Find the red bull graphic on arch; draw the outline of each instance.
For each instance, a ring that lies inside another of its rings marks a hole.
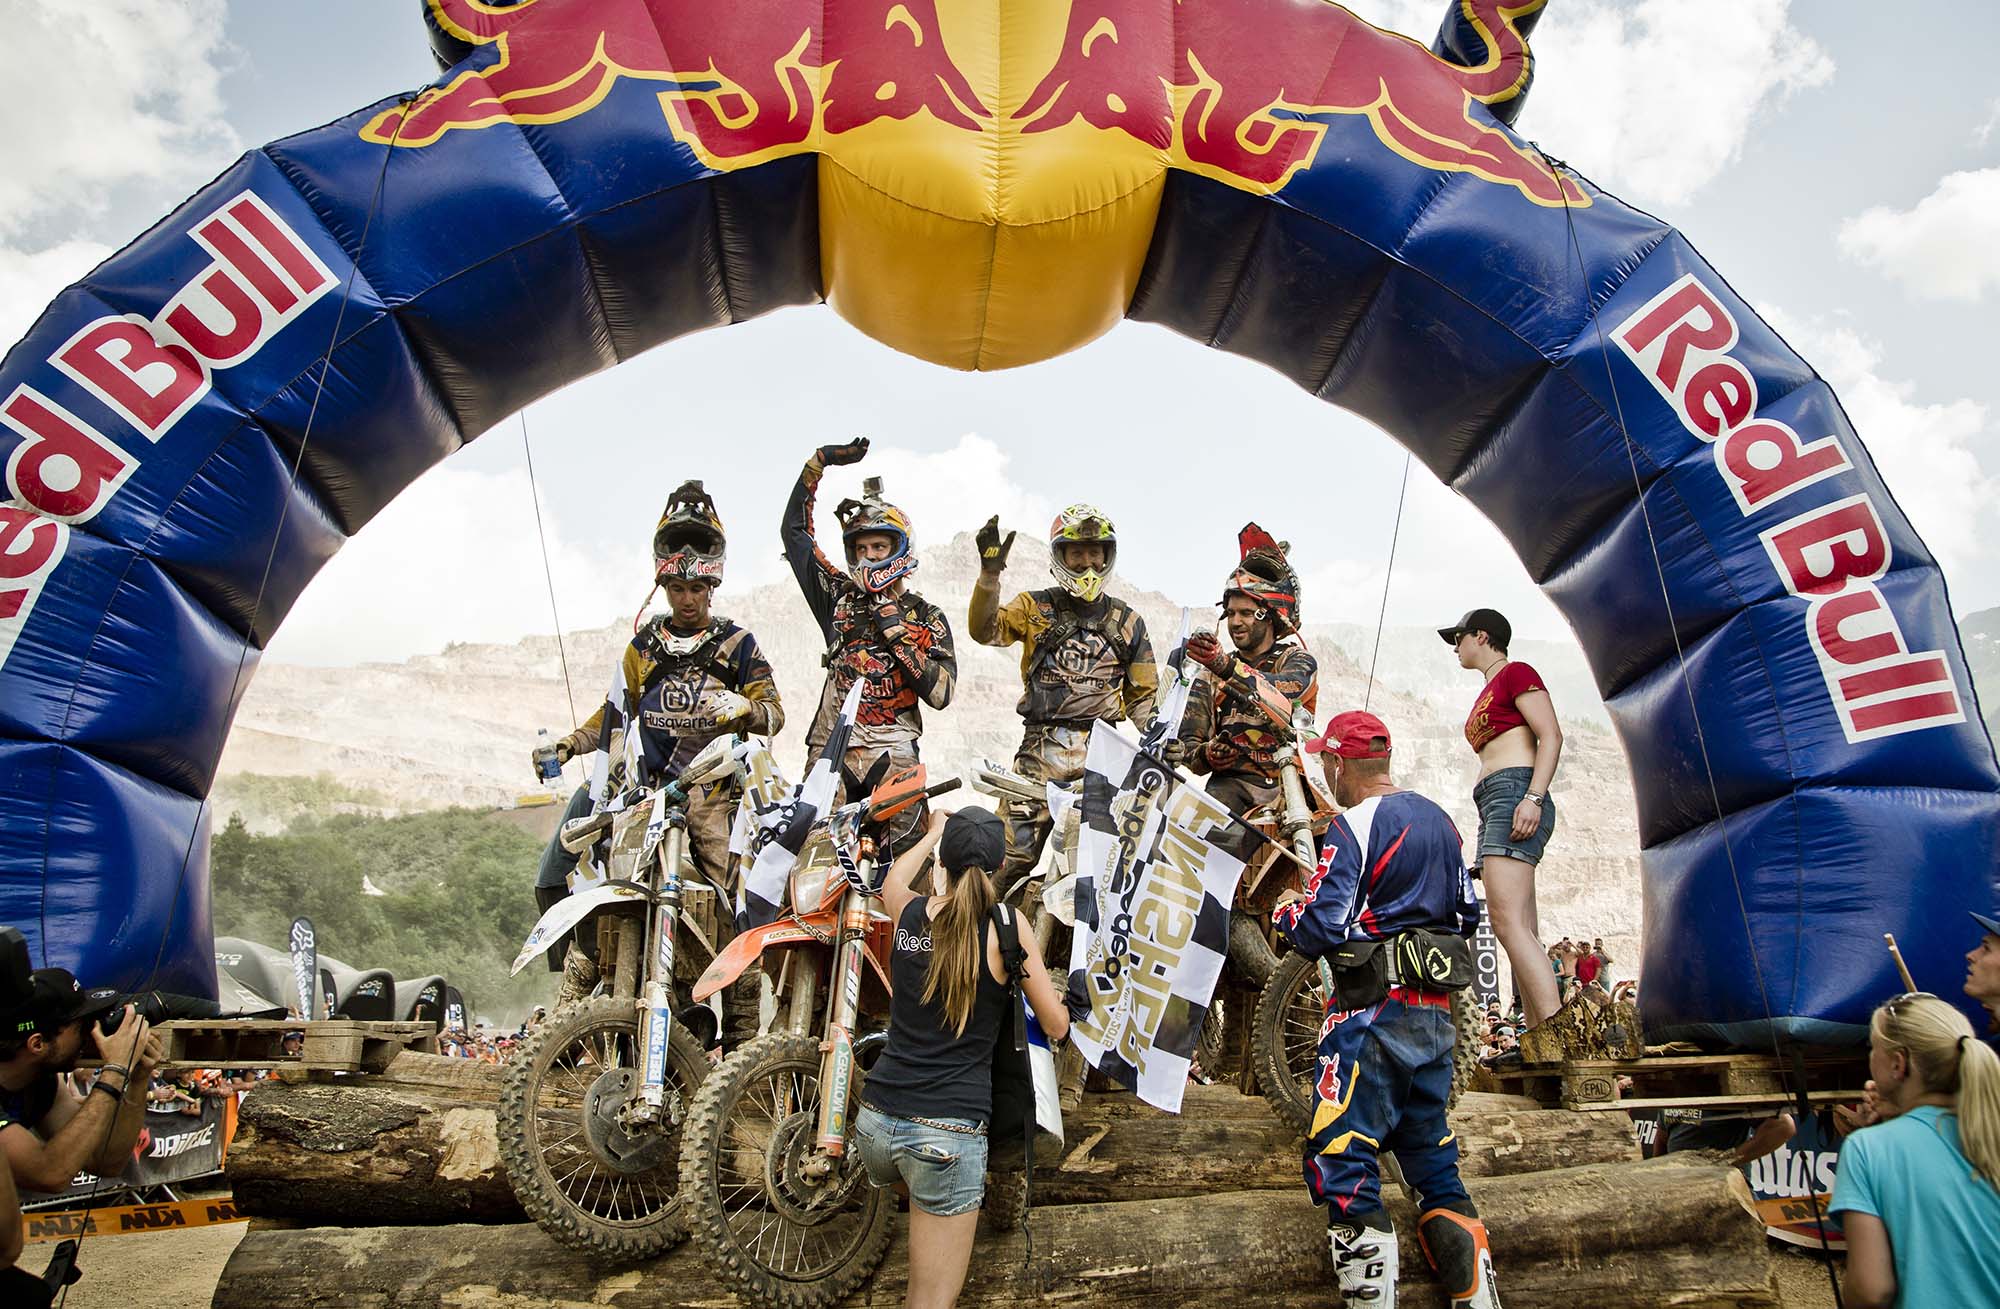
[[[206,874],[209,790],[246,673],[313,573],[417,475],[537,397],[670,339],[791,305],[825,303],[860,331],[919,357],[964,370],[1032,365],[1138,318],[1245,357],[1384,428],[1497,525],[1575,632],[1634,767],[1649,960],[1642,1014],[1655,1036],[1857,1036],[1876,996],[1901,987],[1878,941],[1893,931],[1925,986],[1950,994],[1961,905],[1995,901],[2000,784],[1937,563],[1892,498],[1834,394],[1677,231],[1551,162],[1513,127],[1528,93],[1539,4],[1444,0],[1428,47],[1317,0],[919,0],[700,6],[638,0],[426,0],[438,82],[256,150],[57,298],[0,367],[0,911],[53,963],[105,985],[205,992],[213,986]],[[665,445],[658,476],[684,477]]]

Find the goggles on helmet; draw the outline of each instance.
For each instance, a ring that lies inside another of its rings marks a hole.
[[[700,481],[691,479],[673,492],[657,526],[653,544],[657,582],[663,584],[673,579],[718,586],[723,579],[726,539],[721,520]]]
[[[909,519],[902,510],[882,498],[882,484],[879,478],[865,479],[862,498],[843,500],[836,508],[850,574],[858,585],[871,594],[882,593],[915,571],[919,561],[913,551]],[[871,533],[889,536],[893,543],[888,554],[881,559],[867,560],[860,558],[856,544],[857,538]]]

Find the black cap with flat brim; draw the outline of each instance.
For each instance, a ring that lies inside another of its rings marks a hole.
[[[1466,632],[1482,631],[1487,633],[1492,644],[1497,648],[1505,649],[1511,641],[1511,623],[1495,609],[1481,607],[1468,611],[1456,625],[1436,629],[1445,644],[1454,646]]]

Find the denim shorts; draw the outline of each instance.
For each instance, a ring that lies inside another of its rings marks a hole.
[[[1526,793],[1533,774],[1532,767],[1502,768],[1479,780],[1472,795],[1479,815],[1479,838],[1478,859],[1498,855],[1534,865],[1539,863],[1556,824],[1556,808],[1552,797],[1544,796],[1541,806],[1541,819],[1537,830],[1524,841],[1516,841],[1510,836],[1514,811]]]
[[[913,1207],[927,1215],[949,1217],[978,1210],[982,1206],[989,1143],[983,1126],[965,1118],[940,1118],[922,1122],[888,1115],[864,1104],[854,1126],[854,1139],[863,1166],[874,1186],[887,1187],[906,1182]]]

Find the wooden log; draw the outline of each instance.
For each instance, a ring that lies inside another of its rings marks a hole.
[[[499,1088],[498,1066],[426,1054],[402,1053],[380,1075],[323,1082],[266,1081],[243,1098],[225,1169],[240,1210],[257,1217],[324,1222],[408,1223],[517,1222],[525,1217],[498,1161],[494,1112]]]
[[[246,1097],[226,1167],[240,1207],[250,1215],[321,1223],[408,1224],[520,1221],[524,1216],[498,1161],[493,1110],[501,1071],[494,1065],[421,1054],[403,1054],[379,1077],[351,1077],[328,1083],[264,1083]],[[1224,1086],[1191,1087],[1181,1116],[1166,1115],[1126,1095],[1090,1095],[1066,1120],[1066,1146],[1059,1162],[1037,1166],[1033,1196],[1037,1207],[1301,1186],[1301,1142],[1258,1100]],[[1454,1116],[1465,1177],[1493,1176],[1639,1158],[1626,1115],[1514,1108],[1509,1097],[1468,1097]]]
[[[1722,1166],[1692,1166],[1665,1159],[1637,1165],[1601,1165],[1524,1177],[1475,1180],[1470,1188],[1491,1232],[1503,1296],[1511,1309],[1601,1302],[1631,1309],[1752,1309],[1779,1304],[1762,1226],[1741,1207],[1741,1174]],[[1327,1258],[1323,1216],[1298,1188],[1039,1210],[1033,1220],[1033,1262],[1027,1265],[1021,1234],[981,1236],[961,1304],[1008,1306],[1067,1300],[1114,1306],[1193,1302],[1207,1306],[1340,1305]],[[651,1262],[620,1269],[554,1244],[538,1228],[458,1226],[428,1229],[367,1228],[253,1229],[245,1234],[221,1275],[212,1309],[451,1309],[469,1304],[496,1309],[732,1305],[735,1298],[687,1246]],[[906,1242],[899,1233],[884,1264],[846,1303],[866,1309],[901,1305],[907,1281]],[[1404,1305],[1442,1308],[1446,1297],[1430,1282],[1406,1207],[1399,1211]]]

